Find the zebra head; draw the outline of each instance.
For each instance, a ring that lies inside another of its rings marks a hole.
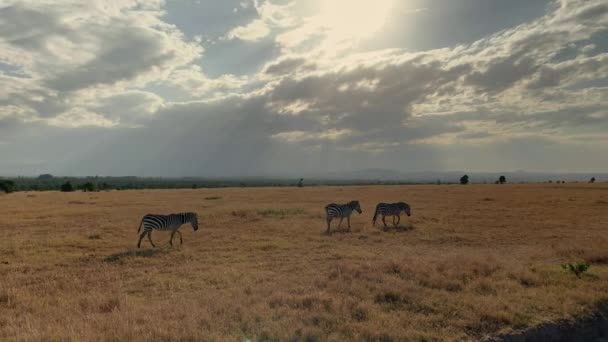
[[[187,218],[193,229],[193,231],[197,231],[198,229],[198,217],[196,213],[191,212],[186,214],[187,216]]]
[[[362,213],[362,212],[359,201],[352,201],[347,205],[351,208],[356,211],[360,214]]]
[[[404,211],[407,215],[407,216],[411,216],[411,210],[410,206],[407,203],[401,202],[398,203],[400,209]]]

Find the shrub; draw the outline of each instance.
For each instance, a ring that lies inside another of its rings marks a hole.
[[[499,178],[499,183],[502,184],[506,183],[506,177],[503,175],[502,174]]]
[[[111,185],[105,182],[103,182],[97,186],[101,190],[109,190],[113,187]]]
[[[561,267],[568,272],[575,274],[577,278],[581,278],[581,275],[586,272],[587,272],[590,266],[587,262],[575,262],[577,263],[572,263],[562,264]]]
[[[60,188],[61,192],[73,192],[74,190],[73,186],[72,185],[68,180],[66,183],[62,184]]]
[[[10,193],[14,191],[15,189],[15,184],[13,181],[9,180],[0,180],[0,191],[2,191],[6,193]]]
[[[88,183],[84,183],[81,187],[84,192],[91,192],[95,191],[96,188],[94,184],[90,182],[86,182]]]
[[[465,174],[465,175],[460,178],[460,184],[465,185],[469,183],[469,176]]]
[[[592,177],[589,182],[592,183],[594,183],[596,181],[595,177]]]

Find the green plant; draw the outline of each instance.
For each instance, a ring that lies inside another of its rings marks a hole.
[[[84,192],[93,192],[97,189],[96,188],[94,184],[90,182],[85,182],[81,187]]]
[[[576,262],[574,263],[570,263],[562,264],[561,267],[568,272],[575,274],[580,279],[582,274],[588,271],[590,264],[586,262]]]
[[[0,180],[0,191],[4,191],[6,193],[10,193],[14,191],[15,189],[15,184],[13,181],[9,180]]]
[[[469,183],[469,176],[467,175],[465,175],[460,178],[460,184],[465,185]]]
[[[60,188],[61,192],[70,192],[74,191],[74,189],[71,183],[69,181],[63,184],[62,184]]]

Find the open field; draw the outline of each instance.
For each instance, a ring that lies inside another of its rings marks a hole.
[[[582,315],[608,302],[608,184],[407,186],[117,191],[93,193],[18,193],[0,196],[0,340],[62,340],[85,341],[114,340],[217,340],[359,340],[380,341],[403,340],[474,340],[501,332],[528,327],[545,321]],[[153,239],[160,248],[152,249],[146,238],[137,252],[137,227],[144,213],[166,213],[192,210],[199,213],[199,232],[183,226],[184,246],[168,247],[168,234],[153,232]],[[353,233],[340,232],[325,236],[324,204],[360,199],[364,214],[352,217]],[[384,230],[370,224],[376,202],[400,200],[412,204],[412,217],[402,217],[403,228]],[[581,260],[591,261],[590,271],[580,279],[561,270],[560,263]]]

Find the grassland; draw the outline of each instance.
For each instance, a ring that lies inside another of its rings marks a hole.
[[[577,317],[593,310],[608,301],[608,184],[562,184],[550,185],[405,186],[119,191],[92,193],[28,192],[0,196],[0,340],[145,341],[348,340],[388,341],[395,340],[473,340],[566,317]],[[183,228],[184,246],[169,247],[167,234],[155,232],[152,239],[161,247],[153,250],[145,239],[140,250],[135,249],[139,221],[146,212],[166,213],[192,210],[199,213],[200,231]],[[326,236],[322,207],[329,202],[343,202],[360,199],[364,215],[352,217],[353,233],[339,232]],[[385,230],[370,225],[375,202],[404,200],[412,205],[412,217],[402,218],[402,228]],[[561,270],[560,263],[583,260],[591,262],[591,269],[579,279]]]

